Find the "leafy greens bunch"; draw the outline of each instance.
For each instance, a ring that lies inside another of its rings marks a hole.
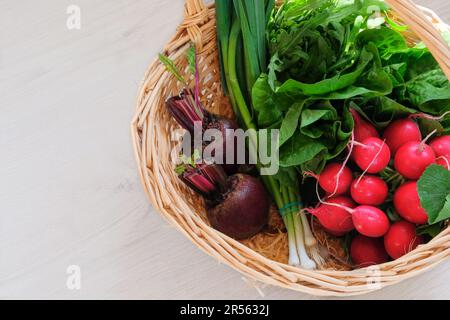
[[[321,172],[326,162],[339,156],[345,149],[349,141],[354,123],[347,107],[352,106],[380,129],[388,125],[394,118],[421,111],[433,114],[441,114],[450,109],[450,89],[449,82],[428,50],[422,45],[410,48],[402,34],[403,29],[388,18],[386,5],[383,1],[373,0],[338,1],[334,0],[292,0],[286,2],[274,12],[268,26],[268,41],[270,60],[267,73],[260,76],[253,87],[252,96],[253,105],[256,111],[258,128],[280,128],[280,165],[289,170],[293,168],[299,172],[310,171]],[[450,118],[441,122],[443,131],[448,131]]]
[[[287,227],[290,251],[290,263],[310,267],[314,266],[305,253],[304,246],[309,247],[310,256],[315,257],[314,251],[317,247],[310,233],[308,222],[302,211],[298,212],[301,206],[300,189],[298,176],[306,171],[320,173],[328,161],[342,157],[349,143],[355,124],[349,108],[353,108],[380,131],[395,119],[419,112],[441,115],[450,109],[450,84],[430,52],[421,44],[409,47],[402,33],[406,27],[398,25],[389,18],[387,5],[382,0],[287,0],[279,7],[275,7],[275,0],[216,0],[217,33],[223,89],[229,98],[241,127],[245,129],[280,129],[279,152],[281,169],[277,175],[261,177],[274,199]],[[439,122],[427,119],[420,120],[422,130],[427,133],[437,129],[440,134],[448,134],[450,129],[450,116],[446,117]]]
[[[260,75],[267,72],[268,54],[266,34],[268,22],[275,5],[275,0],[216,0],[217,37],[220,59],[222,82],[222,86],[229,99],[241,127],[246,130],[250,129],[257,130],[261,128],[255,117],[257,109],[252,98],[252,92]],[[282,216],[288,232],[289,250],[289,264],[294,265],[300,265],[305,268],[312,269],[322,262],[320,256],[316,240],[313,236],[307,219],[304,213],[299,213],[301,203],[298,180],[294,170],[284,170],[274,176],[260,176],[267,189],[271,194]],[[258,144],[257,137],[251,135],[249,143],[254,146],[249,150],[256,150]],[[261,168],[259,162],[256,167]],[[253,154],[253,159],[258,158]]]

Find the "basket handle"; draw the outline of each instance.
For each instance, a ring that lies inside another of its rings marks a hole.
[[[208,20],[208,14],[207,7],[204,0],[185,0],[184,19],[180,27],[186,29],[190,39],[195,45],[198,50],[201,51],[203,47],[202,36],[200,26]]]
[[[423,12],[410,0],[386,0],[390,7],[395,10],[396,14],[414,31],[425,44],[441,67],[448,79],[450,79],[450,48],[440,33],[427,18]]]

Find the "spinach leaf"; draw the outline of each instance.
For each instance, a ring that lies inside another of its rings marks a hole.
[[[365,118],[380,129],[387,127],[394,119],[406,116],[417,112],[417,110],[407,107],[386,96],[380,96],[382,97],[368,98],[360,97],[346,101],[346,105],[351,105],[351,107],[355,109]]]
[[[284,168],[286,167],[281,167],[278,172],[274,177],[280,184],[281,185],[285,187],[298,188],[299,180],[297,171],[292,167]]]
[[[278,105],[275,101],[275,94],[272,90],[268,84],[266,75],[261,75],[257,80],[254,85],[252,91],[252,99],[254,108],[257,114],[257,120],[259,127],[263,128],[267,128],[281,120],[283,115]]]
[[[306,109],[302,114],[301,127],[302,129],[311,125],[328,115],[330,115],[331,111],[330,110],[312,109]]]
[[[302,113],[303,107],[305,103],[305,100],[294,103],[291,107],[286,114],[282,122],[280,130],[280,146],[282,146],[287,140],[293,136],[298,126],[299,118]]]
[[[394,52],[405,50],[408,48],[406,41],[402,35],[394,30],[383,26],[376,29],[368,29],[361,32],[358,36],[356,41],[358,46],[362,47],[367,44],[372,43],[377,47],[379,52],[382,59],[387,59],[391,57]]]
[[[438,135],[445,135],[445,129],[443,125],[438,121],[430,119],[419,119],[418,121],[421,132],[424,137],[428,136],[429,134],[435,130]]]
[[[423,73],[412,79],[406,82],[406,99],[408,100],[414,105],[419,107],[434,100],[446,100],[450,99],[450,83],[443,72],[439,69],[436,69]]]
[[[304,135],[297,130],[292,139],[291,139],[280,148],[280,166],[285,167],[297,166],[311,160],[316,156],[322,152],[327,150],[327,147],[319,140],[310,138]]]

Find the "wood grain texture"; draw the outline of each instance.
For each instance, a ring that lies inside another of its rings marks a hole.
[[[0,232],[0,298],[75,298],[174,299],[181,298],[242,299],[260,299],[259,293],[236,272],[202,253],[153,211],[141,189],[132,152],[129,129],[137,89],[144,70],[174,32],[182,18],[183,0],[145,0],[42,0],[38,7],[30,0],[17,1],[0,1]],[[450,263],[446,262],[426,274],[400,284],[363,297],[367,299],[417,299],[450,298]],[[278,299],[315,299],[309,296],[273,287],[264,287],[265,298]],[[81,9],[82,24],[80,30],[68,30],[66,26],[66,7],[76,3]],[[70,265],[80,265],[82,290],[68,290],[66,268]],[[446,21],[450,21],[450,7],[444,0],[416,1],[433,9]]]

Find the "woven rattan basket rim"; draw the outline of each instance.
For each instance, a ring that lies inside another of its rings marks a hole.
[[[321,270],[312,271],[294,267],[268,259],[242,244],[212,229],[190,206],[196,206],[178,195],[181,191],[176,177],[173,173],[171,163],[160,163],[159,156],[170,152],[170,145],[164,145],[164,138],[171,133],[172,124],[170,120],[164,121],[164,108],[165,90],[174,85],[175,80],[165,69],[156,58],[146,72],[138,93],[137,109],[131,125],[133,144],[141,179],[144,189],[154,208],[175,227],[206,253],[239,271],[254,281],[286,288],[318,296],[348,296],[368,293],[413,277],[434,267],[450,256],[450,226],[428,243],[399,259],[376,267],[349,271]],[[190,42],[194,42],[205,60],[205,65],[217,62],[211,53],[215,52],[215,27],[214,4],[205,5],[202,0],[187,0],[185,8],[185,17],[172,40],[167,44],[164,50],[173,60],[178,61],[189,47]],[[437,30],[449,30],[448,26],[431,10],[416,6],[410,0],[388,1],[391,8],[426,44],[450,80],[450,51]],[[219,93],[220,86],[212,85],[212,94]],[[371,284],[375,276],[379,280],[376,285]]]

